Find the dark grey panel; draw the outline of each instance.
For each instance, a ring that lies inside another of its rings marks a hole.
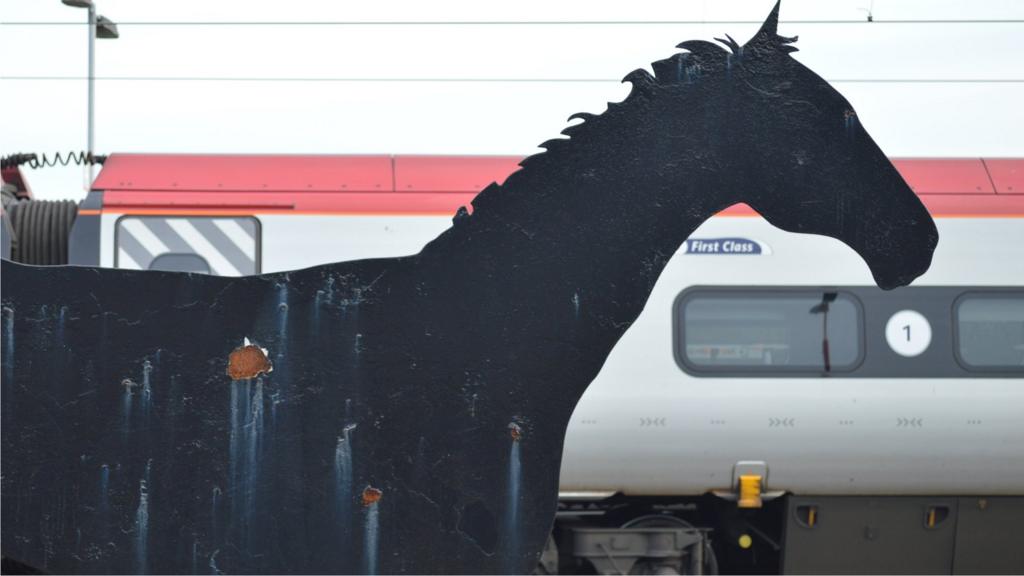
[[[194,254],[165,253],[153,259],[148,269],[157,270],[209,274],[210,270],[209,264],[201,256]]]
[[[79,209],[92,210],[99,210],[103,208],[103,191],[94,190],[89,192],[79,205]]]
[[[4,259],[11,259],[12,246],[13,230],[5,210],[2,214],[2,222],[0,222],[0,256]]]
[[[949,574],[953,561],[957,500],[952,498],[907,497],[791,497],[788,501],[783,558],[783,574]],[[799,513],[801,507],[816,507],[815,521],[811,527]],[[939,508],[934,527],[927,527],[930,508]]]
[[[100,266],[100,238],[101,220],[99,215],[85,214],[80,213],[71,227],[71,234],[68,238],[68,264],[73,264],[77,266]],[[93,190],[78,205],[78,210],[100,210],[103,206],[103,191]]]
[[[1021,544],[1021,529],[1024,525],[1024,497],[997,497],[993,498],[974,497],[959,499],[959,508],[953,574],[1024,574],[1024,548]]]

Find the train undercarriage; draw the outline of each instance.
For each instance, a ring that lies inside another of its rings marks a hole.
[[[760,508],[740,508],[734,502],[709,494],[699,497],[669,498],[612,496],[604,499],[562,499],[552,535],[541,557],[536,574],[740,574],[883,573],[1011,574],[1024,572],[1024,550],[1017,544],[1019,531],[1024,521],[1024,497],[904,496],[796,496],[788,494],[764,502]]]

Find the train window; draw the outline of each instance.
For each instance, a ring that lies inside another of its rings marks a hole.
[[[677,355],[686,369],[698,372],[849,372],[859,365],[863,356],[862,335],[862,314],[859,302],[851,295],[843,292],[814,290],[777,290],[702,289],[684,293],[676,305]]]
[[[1004,370],[1024,372],[1024,293],[991,292],[987,293],[967,293],[959,299],[956,306],[956,321],[958,358],[966,370]]]

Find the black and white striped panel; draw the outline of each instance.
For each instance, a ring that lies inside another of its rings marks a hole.
[[[241,276],[259,274],[258,255],[258,224],[253,217],[179,217],[157,216],[126,216],[119,220],[116,229],[116,249],[115,266],[122,269],[165,270],[207,273],[222,276]]]

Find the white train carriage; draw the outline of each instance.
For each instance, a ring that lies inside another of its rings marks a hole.
[[[773,227],[743,205],[730,208],[701,226],[668,264],[638,321],[623,338],[577,407],[568,431],[561,480],[563,505],[541,570],[794,572],[1024,572],[1024,553],[1014,537],[1024,522],[1024,172],[1024,159],[909,159],[894,162],[936,218],[941,237],[931,269],[911,286],[886,293],[874,287],[867,267],[851,249],[831,238],[788,234]],[[72,234],[71,263],[136,268],[160,268],[237,275],[296,269],[328,262],[412,254],[451,224],[451,215],[485,185],[514,171],[518,157],[199,156],[111,155],[82,208]],[[658,537],[675,537],[668,547]]]

